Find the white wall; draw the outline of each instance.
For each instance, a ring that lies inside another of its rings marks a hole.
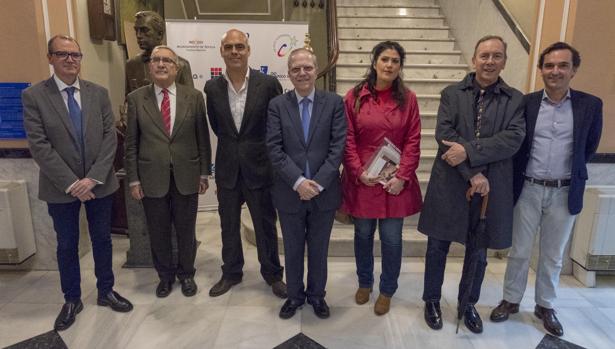
[[[499,35],[507,42],[508,46],[506,67],[502,74],[503,79],[511,86],[525,92],[528,73],[528,62],[529,56],[507,23],[491,0],[439,0],[440,5],[459,47],[466,61],[470,64],[476,42],[485,35]]]

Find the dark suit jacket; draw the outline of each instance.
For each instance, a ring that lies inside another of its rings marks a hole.
[[[125,146],[125,165],[129,182],[140,181],[145,197],[162,197],[168,193],[172,166],[176,187],[181,194],[185,195],[197,193],[199,189],[200,176],[210,174],[211,152],[203,95],[200,91],[177,83],[176,116],[171,136],[167,135],[155,95],[154,84],[137,89],[128,95],[127,126]]]
[[[274,205],[279,211],[292,213],[300,210],[302,203],[297,192],[292,188],[298,178],[303,175],[306,159],[313,174],[312,179],[325,189],[313,199],[320,210],[333,210],[338,208],[341,203],[341,189],[339,168],[342,160],[346,136],[346,121],[342,98],[337,94],[316,90],[311,117],[307,144],[304,139],[303,132],[297,99],[294,90],[273,99],[269,105],[267,128],[267,146],[275,174],[272,195]]]
[[[585,185],[588,175],[586,164],[596,152],[600,139],[602,127],[602,103],[601,99],[590,94],[570,89],[573,114],[573,153],[571,175],[571,182],[568,199],[568,207],[571,215],[577,214],[582,210]],[[518,200],[523,187],[525,170],[529,159],[534,136],[534,131],[543,94],[543,90],[527,94],[525,98],[526,137],[519,151],[514,158],[514,202]]]
[[[211,127],[218,139],[215,164],[216,182],[217,186],[229,189],[235,188],[239,171],[248,188],[255,189],[271,185],[272,177],[271,164],[268,158],[265,141],[266,131],[267,107],[270,100],[274,97],[282,93],[282,87],[276,78],[251,69],[249,75],[248,92],[241,126],[239,132],[234,123],[230,109],[228,93],[228,83],[224,77],[220,76],[208,81],[204,88],[207,100],[207,111]]]
[[[99,85],[79,79],[85,150],[85,159],[81,159],[79,143],[66,106],[53,77],[26,89],[22,94],[24,122],[31,153],[40,168],[39,179],[39,199],[52,203],[68,203],[77,199],[65,193],[66,189],[76,181],[87,177],[103,183],[95,186],[92,191],[97,198],[102,198],[114,192],[119,187],[113,171],[113,163],[116,147],[116,136],[114,128],[114,118],[107,90]]]

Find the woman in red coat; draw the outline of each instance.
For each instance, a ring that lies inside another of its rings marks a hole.
[[[423,202],[416,173],[419,164],[420,148],[420,118],[416,95],[404,86],[401,74],[405,58],[405,50],[397,42],[385,41],[373,47],[371,65],[365,79],[346,94],[345,105],[348,126],[342,179],[343,191],[342,210],[353,217],[355,229],[354,246],[359,287],[354,298],[358,304],[364,304],[369,300],[374,280],[373,273],[374,260],[373,255],[374,233],[378,225],[381,243],[382,271],[379,288],[380,294],[373,309],[378,316],[388,312],[391,298],[397,289],[402,257],[402,228],[404,218],[420,211]],[[367,173],[371,158],[387,138],[401,151],[398,169],[394,176],[388,180],[376,177],[370,177]]]

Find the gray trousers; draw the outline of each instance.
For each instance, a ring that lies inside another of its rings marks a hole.
[[[540,230],[539,243],[539,258],[536,272],[535,293],[535,303],[543,307],[552,309],[555,298],[561,270],[564,250],[570,236],[576,216],[569,213],[568,206],[568,199],[569,187],[554,188],[531,183],[526,181],[519,199],[514,208],[512,246],[509,253],[504,282],[503,299],[512,303],[520,303],[522,299],[527,284],[529,265],[536,233]]]

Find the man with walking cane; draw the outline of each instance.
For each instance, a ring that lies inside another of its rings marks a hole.
[[[512,176],[512,157],[520,147],[525,135],[525,123],[523,115],[523,95],[515,89],[508,86],[499,76],[506,64],[506,43],[499,36],[485,36],[477,42],[472,62],[476,71],[470,73],[460,82],[447,87],[442,91],[435,136],[439,144],[438,154],[435,159],[417,230],[428,236],[424,281],[425,321],[430,328],[437,330],[443,327],[440,301],[447,254],[452,241],[464,244],[466,249],[461,280],[459,286],[458,304],[459,314],[463,316],[465,326],[474,333],[481,333],[483,329],[481,318],[475,308],[487,264],[486,248],[501,249],[510,247],[513,203]],[[479,222],[482,202],[489,193],[489,204],[484,213],[484,233],[475,235],[477,226],[470,222]]]

